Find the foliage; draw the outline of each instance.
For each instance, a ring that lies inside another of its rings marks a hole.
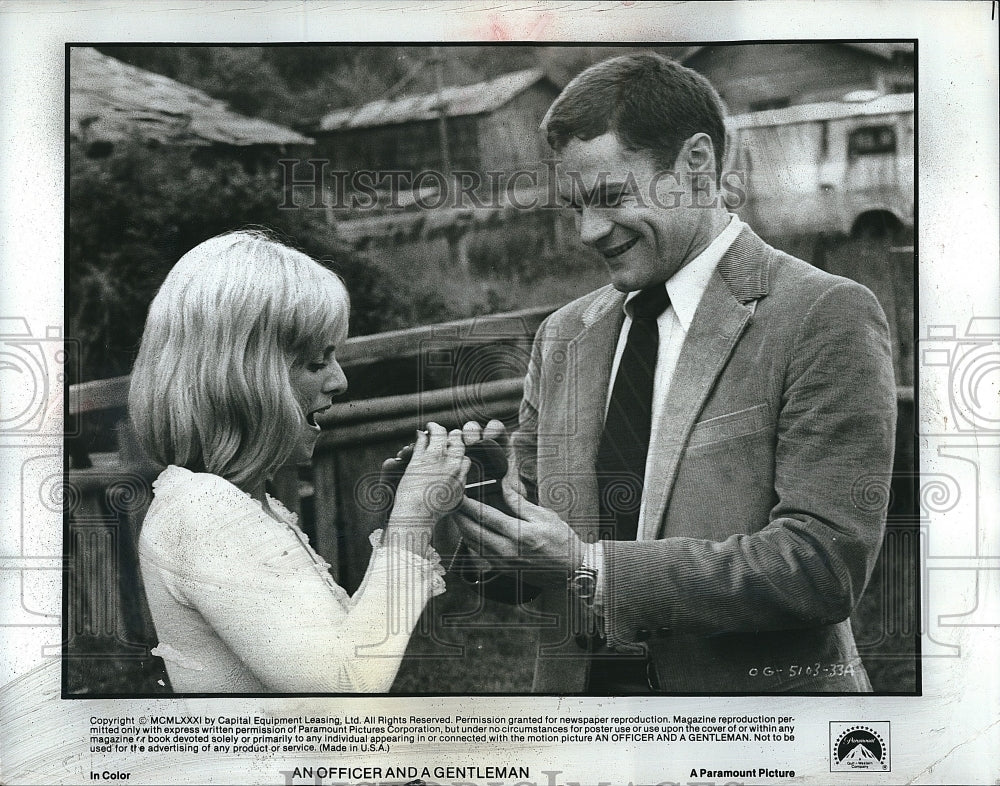
[[[521,306],[510,286],[512,275],[529,283],[556,263],[551,249],[517,248],[513,240],[504,240],[502,259],[491,258],[492,249],[484,248],[473,278],[433,264],[411,265],[424,249],[386,249],[372,259],[348,253],[321,210],[282,210],[277,153],[152,148],[136,143],[115,145],[108,157],[92,158],[80,146],[71,145],[69,160],[66,318],[69,336],[78,342],[80,381],[128,373],[137,347],[149,302],[171,265],[192,246],[218,233],[247,225],[263,225],[283,235],[312,256],[329,261],[343,275],[352,294],[352,334],[362,334]],[[101,46],[104,53],[199,88],[229,103],[234,110],[307,130],[330,108],[365,102],[395,90],[401,93],[434,89],[431,47],[358,46],[175,46],[143,47]],[[554,56],[542,47],[444,47],[443,69],[446,84],[470,83],[516,68],[528,68]]]
[[[567,227],[566,212],[539,211],[529,214],[523,214],[499,227],[476,232],[469,244],[468,254],[470,268],[477,276],[506,276],[524,284],[532,285],[548,277],[568,279],[597,274],[601,284],[606,283],[603,263],[599,255],[580,244],[570,221]]]
[[[435,48],[427,46],[365,45],[243,46],[98,46],[103,53],[144,69],[160,73],[227,101],[233,110],[306,131],[315,126],[324,114],[334,109],[408,93],[432,92],[435,88]],[[526,46],[514,45],[440,46],[443,84],[450,85],[470,84],[516,70],[540,67],[559,85],[564,85],[580,70],[599,60],[638,49],[649,51],[649,47]],[[677,56],[688,47],[655,47],[651,50]]]
[[[170,266],[191,247],[217,233],[248,225],[263,225],[282,234],[314,257],[331,260],[352,293],[352,334],[362,334],[523,306],[525,288],[568,272],[588,281],[595,268],[579,269],[579,246],[553,241],[535,227],[474,241],[470,252],[471,270],[456,271],[446,263],[420,258],[426,249],[384,249],[373,260],[347,252],[321,210],[282,210],[276,153],[150,148],[139,143],[115,145],[108,157],[91,159],[80,146],[71,145],[69,165],[69,228],[67,248],[67,320],[69,337],[78,340],[80,381],[128,373],[139,340],[147,306]],[[204,90],[238,111],[308,131],[330,109],[364,102],[382,96],[434,90],[434,48],[423,46],[100,46],[104,53]],[[515,69],[540,66],[565,78],[604,53],[555,47],[476,46],[440,48],[445,84],[471,83]]]
[[[429,312],[414,307],[409,292],[389,285],[379,267],[352,255],[337,238],[335,226],[328,224],[322,211],[303,209],[279,209],[282,197],[277,165],[265,157],[252,158],[194,153],[185,149],[155,149],[117,145],[112,156],[93,160],[74,146],[70,159],[66,316],[69,336],[77,341],[82,380],[127,374],[139,342],[148,305],[170,267],[187,251],[200,242],[222,232],[245,226],[265,226],[290,243],[341,272],[353,297],[352,333],[371,332],[413,324]],[[429,315],[436,316],[441,307],[440,303]]]
[[[66,317],[69,335],[79,348],[80,381],[118,376],[129,372],[137,349],[148,306],[170,267],[193,246],[219,233],[246,226],[265,226],[290,244],[331,266],[344,278],[352,298],[351,335],[361,335],[542,304],[563,302],[605,283],[602,266],[578,244],[572,231],[555,232],[549,216],[522,216],[513,224],[475,231],[470,243],[468,269],[455,262],[444,240],[378,248],[365,255],[350,252],[321,208],[280,209],[283,197],[276,156],[148,147],[137,144],[116,146],[108,158],[90,158],[74,144],[70,158]]]

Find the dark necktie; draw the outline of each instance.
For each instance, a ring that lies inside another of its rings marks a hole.
[[[659,341],[657,319],[669,305],[669,297],[663,284],[643,290],[627,304],[632,321],[615,380],[595,464],[598,484],[601,519],[608,524],[615,523],[614,540],[636,540],[652,420],[652,396]]]

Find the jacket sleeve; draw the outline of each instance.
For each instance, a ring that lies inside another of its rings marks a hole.
[[[605,549],[608,592],[605,597],[606,624],[612,643],[627,644],[654,632],[725,633],[799,628],[836,623],[849,616],[864,589],[878,554],[885,520],[895,432],[896,394],[887,323],[876,298],[862,286],[845,280],[821,293],[806,313],[786,361],[783,390],[777,420],[773,497],[776,501],[766,522],[734,522],[734,535],[721,542],[684,537],[641,542],[608,542]]]

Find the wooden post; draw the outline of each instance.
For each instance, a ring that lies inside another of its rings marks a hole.
[[[443,70],[444,56],[441,47],[435,46],[432,51],[431,61],[434,66],[434,70],[437,94],[438,126],[442,173],[447,189],[452,189],[452,168],[447,123],[447,105],[444,98]],[[450,230],[446,235],[449,254],[449,260],[451,268],[467,266],[467,246],[463,245],[461,236],[456,237]]]
[[[434,64],[434,69],[438,102],[438,113],[439,139],[443,172],[446,179],[450,177],[452,169],[451,165],[449,144],[447,134],[447,107],[444,100],[443,69],[444,56],[440,46],[433,47],[431,62]]]

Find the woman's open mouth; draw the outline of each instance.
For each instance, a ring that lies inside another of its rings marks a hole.
[[[332,404],[325,407],[314,410],[308,413],[306,417],[307,424],[314,430],[319,431],[322,429],[316,421],[316,416],[320,415],[330,409]]]

